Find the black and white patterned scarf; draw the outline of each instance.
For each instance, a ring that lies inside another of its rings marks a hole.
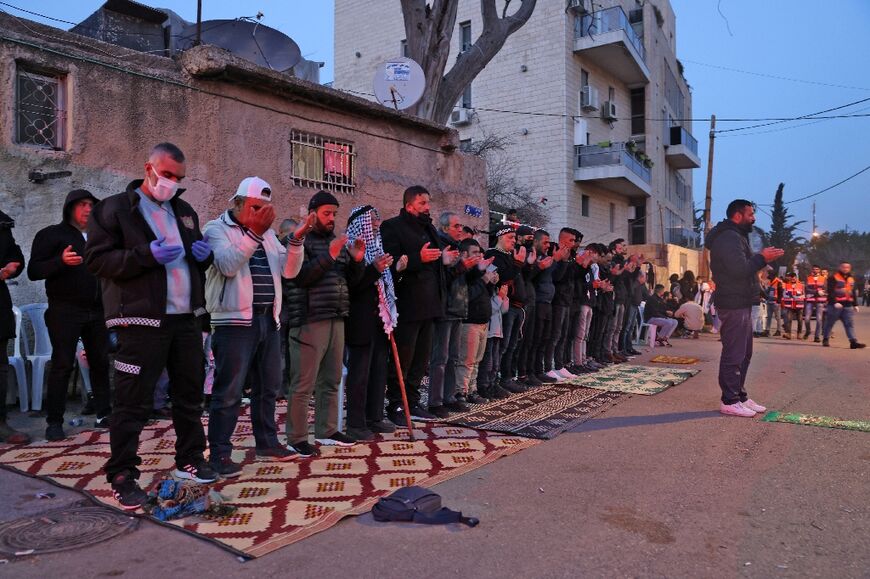
[[[366,245],[364,260],[366,264],[373,264],[376,259],[384,254],[381,236],[379,231],[375,231],[372,224],[372,215],[380,217],[375,208],[366,205],[355,207],[351,213],[346,232],[349,243],[353,243],[356,239],[361,238],[365,241]],[[376,282],[379,300],[379,313],[384,325],[384,330],[388,335],[393,332],[397,324],[398,313],[397,311],[394,285],[391,270],[387,267]]]

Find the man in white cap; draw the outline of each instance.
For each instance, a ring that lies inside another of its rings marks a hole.
[[[298,228],[285,248],[271,228],[275,217],[271,186],[258,176],[243,179],[231,201],[231,207],[217,219],[205,224],[204,235],[214,252],[214,261],[206,273],[206,301],[213,328],[212,346],[215,358],[215,376],[209,412],[208,438],[210,450],[209,463],[218,474],[227,479],[241,474],[241,466],[233,460],[231,438],[237,423],[243,388],[249,371],[252,372],[251,419],[258,459],[284,461],[295,456],[278,441],[275,420],[276,399],[281,385],[281,347],[279,314],[282,306],[282,277],[291,278],[298,274],[303,260],[302,240],[314,223],[310,218]]]

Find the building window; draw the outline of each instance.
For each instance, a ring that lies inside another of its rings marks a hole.
[[[63,151],[65,140],[66,109],[65,76],[38,72],[20,67],[17,72],[16,87],[16,141],[22,144]]]
[[[461,23],[460,24],[460,53],[465,52],[471,48],[472,44],[472,40],[471,21],[466,21]]]
[[[461,107],[467,109],[472,107],[472,87],[470,83],[463,92],[461,100]]]
[[[614,87],[608,87],[608,101],[612,103],[613,102],[615,101],[615,91]]]
[[[645,95],[643,87],[635,89],[632,89],[630,98],[631,106],[631,135],[640,135],[645,134]]]
[[[589,74],[587,70],[581,69],[581,87],[584,87],[589,86]]]
[[[355,186],[355,158],[354,146],[350,143],[297,131],[291,131],[291,174],[295,185],[342,193],[353,194]]]
[[[609,231],[614,233],[615,229],[615,216],[616,208],[614,203],[609,203]]]
[[[460,151],[466,153],[470,152],[472,149],[472,138],[462,139],[461,138],[459,146]]]
[[[400,55],[403,57],[408,57],[408,48],[407,39],[403,39],[400,43]]]
[[[588,195],[583,194],[581,197],[581,217],[589,217],[589,209],[590,199]]]

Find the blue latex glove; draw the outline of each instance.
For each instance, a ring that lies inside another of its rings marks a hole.
[[[197,262],[204,262],[212,252],[212,249],[208,243],[208,237],[206,236],[201,240],[194,241],[191,247],[191,252]]]
[[[157,262],[164,265],[173,261],[183,254],[184,248],[179,245],[162,245],[165,241],[165,237],[161,236],[150,244],[150,249]]]

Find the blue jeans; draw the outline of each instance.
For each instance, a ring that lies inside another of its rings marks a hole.
[[[824,316],[825,320],[823,338],[828,341],[834,325],[838,320],[842,320],[849,341],[853,342],[857,340],[854,331],[854,322],[853,324],[854,310],[852,307],[842,307],[838,308],[833,304],[828,304]]]
[[[622,331],[622,352],[628,352],[633,350],[633,343],[635,335],[634,327],[638,316],[638,307],[631,304],[627,304],[626,321]]]
[[[824,326],[824,316],[826,305],[818,302],[812,302],[805,305],[804,313],[805,331],[807,335],[810,333],[810,327],[812,314],[815,309],[816,315],[816,323],[814,336],[817,340],[820,336],[821,331]]]
[[[434,323],[432,351],[429,369],[429,395],[428,404],[431,408],[454,402],[455,380],[455,368],[458,356],[462,319],[452,319],[450,320],[439,320]]]
[[[501,381],[506,382],[514,378],[512,369],[513,363],[513,356],[518,344],[524,320],[524,309],[511,305],[508,311],[503,314],[502,320],[503,337],[501,357],[500,361]]]
[[[253,316],[252,326],[217,326],[211,339],[215,360],[215,376],[209,412],[208,441],[211,450],[210,459],[215,461],[223,457],[229,457],[232,450],[231,438],[237,423],[242,395],[242,389],[249,371],[253,373],[251,403],[251,421],[257,450],[262,450],[279,446],[275,420],[276,398],[281,385],[282,376],[281,367],[280,336],[271,313]]]

